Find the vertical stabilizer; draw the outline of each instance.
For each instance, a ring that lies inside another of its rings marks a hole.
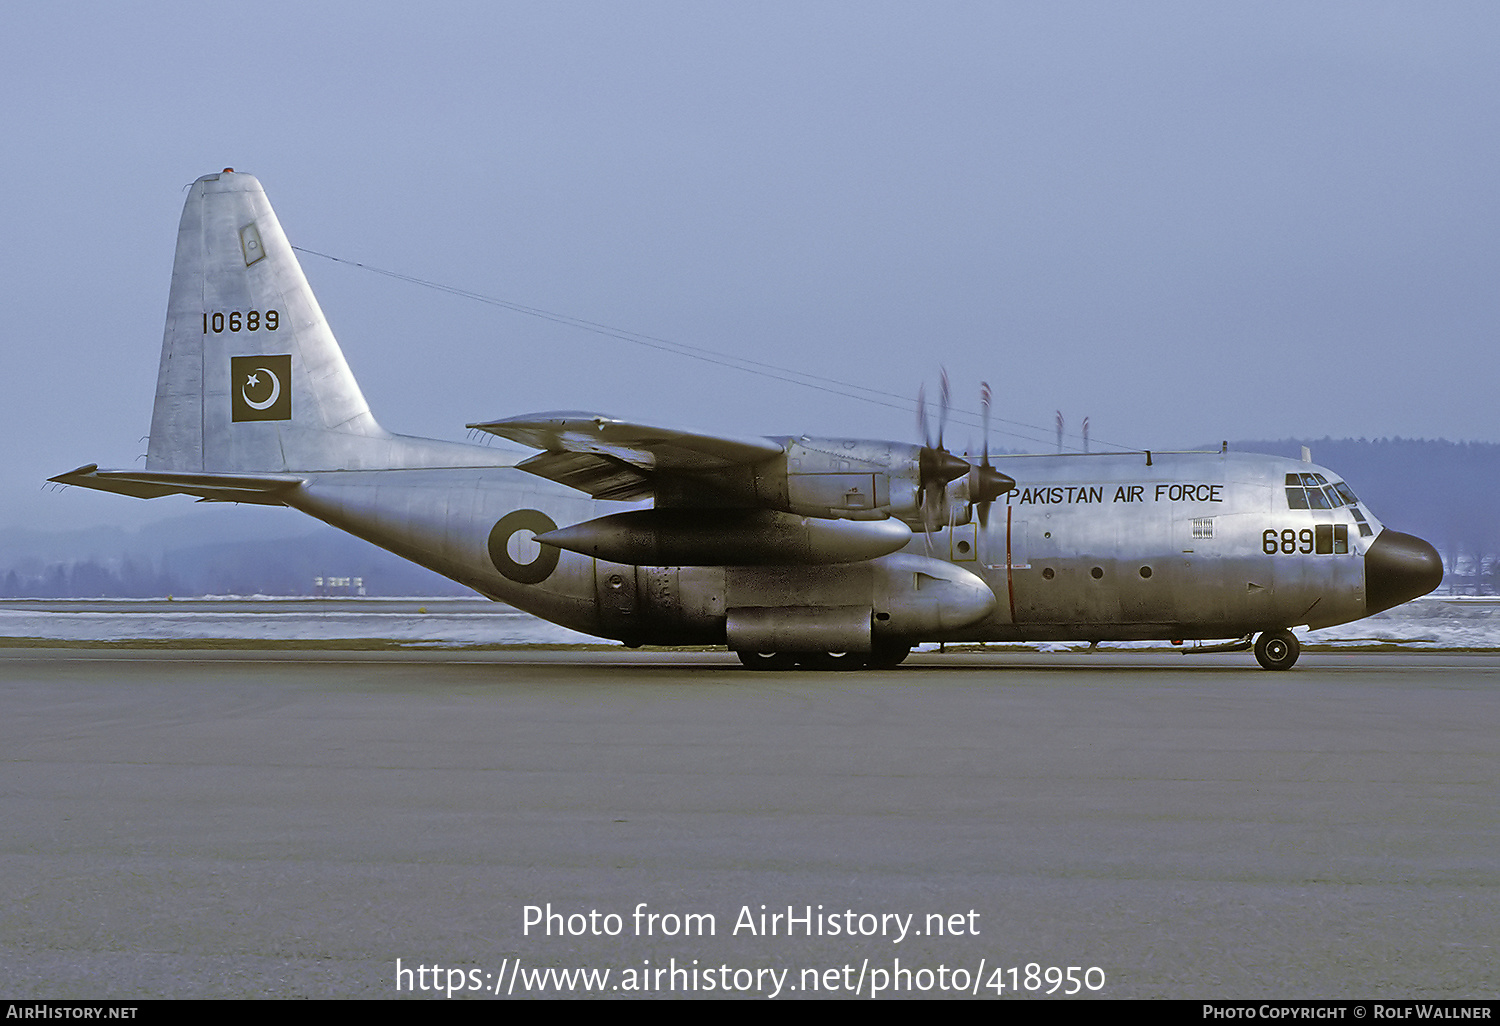
[[[393,439],[375,422],[257,178],[227,171],[202,177],[192,185],[180,224],[148,452],[147,470],[191,473],[361,469],[390,459]]]

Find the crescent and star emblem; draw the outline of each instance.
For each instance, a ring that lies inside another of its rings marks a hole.
[[[281,393],[281,384],[277,375],[270,370],[263,367],[258,367],[248,375],[241,394],[246,405],[255,410],[266,410],[275,404]],[[265,374],[270,380],[271,391],[269,397],[261,401],[252,400],[247,390],[253,386],[259,390],[260,385],[259,374]]]
[[[231,356],[229,378],[232,422],[291,420],[293,395],[292,376],[292,359],[290,354]],[[239,384],[238,391],[233,390],[236,380]]]

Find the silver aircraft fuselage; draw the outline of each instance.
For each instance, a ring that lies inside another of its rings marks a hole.
[[[193,183],[180,224],[145,470],[103,470],[89,464],[52,480],[144,498],[183,493],[207,500],[291,506],[498,599],[575,630],[632,644],[723,644],[752,667],[896,665],[918,641],[1236,639],[1270,669],[1287,669],[1298,657],[1292,627],[1320,627],[1351,621],[1425,593],[1442,579],[1441,559],[1428,543],[1384,528],[1335,474],[1304,461],[1229,452],[963,458],[930,441],[923,445],[862,439],[709,435],[574,412],[540,413],[468,425],[538,451],[532,455],[389,433],[375,421],[258,180],[228,169]]]
[[[516,516],[525,511],[558,525],[583,523],[639,505],[599,502],[507,466],[308,474],[303,485],[284,497],[288,504],[505,602],[581,632],[638,644],[724,644],[727,609],[771,605],[805,608],[860,606],[896,619],[888,633],[916,640],[1079,640],[1214,639],[1238,637],[1273,625],[1323,627],[1358,619],[1410,597],[1434,571],[1422,558],[1414,571],[1369,557],[1378,537],[1390,534],[1362,504],[1326,500],[1339,476],[1309,463],[1262,455],[1223,452],[997,457],[995,462],[1018,482],[981,525],[976,521],[914,535],[901,552],[871,560],[806,566],[659,566],[616,563],[535,543],[547,523]],[[920,622],[914,635],[901,628],[918,613],[904,605],[922,600],[884,579],[916,573],[910,560],[937,560],[958,571],[948,582],[959,620],[983,606],[985,615],[964,623]],[[1320,475],[1328,484],[1320,508],[1291,508],[1287,478]],[[881,587],[894,608],[876,608]]]

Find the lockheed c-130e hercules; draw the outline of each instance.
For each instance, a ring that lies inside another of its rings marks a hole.
[[[1266,668],[1289,669],[1300,652],[1292,627],[1325,627],[1361,618],[1429,592],[1442,578],[1441,560],[1429,543],[1384,527],[1336,474],[1305,461],[1231,452],[1016,456],[961,458],[930,437],[919,444],[842,438],[726,437],[660,428],[587,413],[542,413],[468,425],[540,451],[535,455],[389,433],[375,421],[256,177],[226,169],[194,183],[181,218],[145,469],[107,471],[90,464],[51,480],[147,498],[169,495],[292,507],[514,606],[572,629],[632,645],[725,645],[751,668],[894,666],[920,641],[1214,640],[1193,650],[1249,649]]]

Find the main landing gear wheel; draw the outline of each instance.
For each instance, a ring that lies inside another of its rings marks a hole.
[[[1256,641],[1254,649],[1257,660],[1263,668],[1270,670],[1288,670],[1295,664],[1300,654],[1300,644],[1292,632],[1284,628],[1263,632]]]
[[[910,646],[903,644],[877,644],[871,653],[851,652],[761,652],[736,650],[735,654],[745,667],[755,670],[782,671],[797,668],[807,670],[836,671],[855,670],[866,668],[890,669],[904,661],[910,651]]]
[[[811,653],[799,653],[796,658],[800,668],[814,670],[835,671],[860,669],[864,667],[867,658],[864,654],[855,652],[813,652]]]
[[[747,668],[758,670],[788,670],[794,667],[801,669],[831,671],[863,669],[867,658],[863,653],[851,652],[766,652],[736,651],[736,655]]]
[[[898,643],[881,643],[877,642],[867,661],[870,668],[877,669],[891,669],[901,664],[907,657],[912,649],[910,645]]]
[[[745,667],[755,670],[770,670],[779,671],[792,669],[796,661],[793,655],[788,653],[768,652],[757,652],[737,650],[736,655]]]

